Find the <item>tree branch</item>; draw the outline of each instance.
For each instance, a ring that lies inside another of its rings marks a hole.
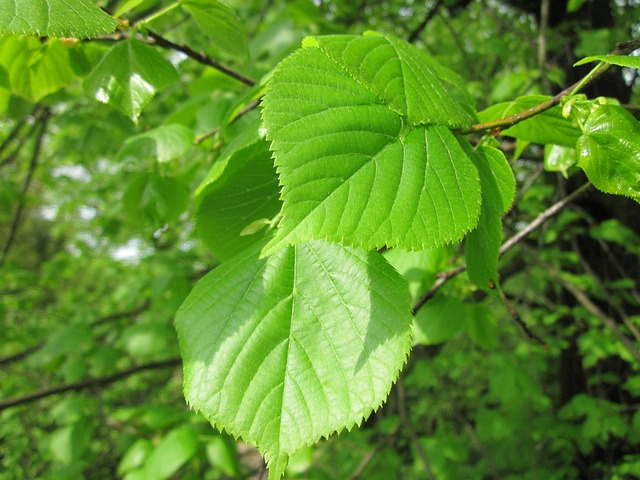
[[[151,43],[166,49],[175,50],[181,52],[200,63],[211,67],[249,86],[256,85],[256,81],[222,64],[203,53],[197,52],[188,46],[186,45],[180,45],[173,42],[152,31],[147,29],[148,36],[152,39]]]
[[[19,202],[11,224],[8,237],[0,257],[0,267],[3,266],[14,242],[16,234],[22,218],[22,214],[26,203],[26,194],[31,184],[34,172],[37,167],[43,141],[45,135],[50,114],[46,111],[40,119],[40,130],[36,139],[32,155],[27,174],[21,192],[21,198]]]
[[[535,106],[520,112],[498,120],[476,124],[465,130],[461,130],[457,132],[464,135],[489,130],[496,130],[500,131],[541,113],[557,105],[566,97],[596,82],[607,72],[612,68],[612,64],[600,63],[589,75],[565,89],[553,97]],[[640,47],[640,39],[627,42],[619,43],[616,49],[609,54],[611,55],[627,55]]]
[[[418,38],[424,30],[428,24],[435,15],[442,4],[442,0],[438,0],[432,8],[428,10],[423,19],[420,23],[410,34],[407,38],[407,43],[414,43]]]
[[[109,376],[90,379],[74,383],[45,389],[22,396],[7,399],[0,402],[0,411],[16,406],[27,404],[46,397],[72,391],[80,391],[89,388],[107,385],[128,377],[139,372],[179,366],[181,362],[181,358],[170,358],[170,359],[142,364]]]

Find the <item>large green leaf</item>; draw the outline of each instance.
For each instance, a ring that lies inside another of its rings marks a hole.
[[[313,238],[324,238],[372,249],[386,245],[409,249],[425,249],[458,240],[476,224],[480,205],[480,188],[477,170],[448,127],[469,125],[474,118],[448,94],[431,67],[432,61],[415,48],[391,36],[330,36],[307,39],[302,48],[283,61],[273,75],[263,102],[263,122],[272,145],[282,187],[283,215],[275,240],[265,249],[265,255],[289,244]]]
[[[179,77],[177,72],[170,62],[157,52],[154,48],[136,40],[128,40],[114,45],[85,80],[85,89],[100,102],[108,103],[124,113],[136,123],[141,111],[158,91],[178,81]]]
[[[248,53],[247,37],[244,26],[236,14],[234,10],[222,2],[217,0],[180,0],[180,4],[191,14],[201,30],[217,47],[232,55],[236,55],[242,57],[246,57]]]
[[[77,79],[77,77],[72,68],[68,48],[62,45],[59,40],[51,39],[43,44],[37,38],[25,37],[6,37],[0,39],[0,65],[6,70],[8,86],[12,92],[32,102],[36,102],[44,97],[61,89]]]
[[[580,135],[580,130],[568,119],[563,117],[561,107],[555,106],[545,111],[502,131],[502,134],[522,140],[543,144],[555,144],[573,148]],[[546,101],[549,97],[541,95],[534,95],[520,97],[513,101],[494,105],[477,114],[481,122],[487,122],[500,119],[526,110]]]
[[[579,140],[577,145],[578,159],[578,166],[583,169],[592,183],[603,192],[628,196],[640,203],[640,123],[628,112],[623,108],[613,105],[600,105],[595,107],[587,119],[583,128],[584,134]]]
[[[465,250],[469,279],[485,291],[493,290],[498,283],[498,273],[497,269],[499,253],[502,237],[502,227],[501,216],[510,209],[515,195],[515,179],[512,170],[502,152],[494,148],[482,146],[475,151],[475,155],[470,155],[479,171],[482,187],[482,206],[477,228],[466,237],[465,244]]]
[[[93,37],[113,32],[117,26],[117,21],[88,0],[0,0],[0,35],[28,35],[58,37]]]
[[[205,179],[196,196],[198,207],[196,213],[196,222],[199,235],[220,260],[225,260],[245,249],[250,245],[264,238],[266,224],[281,210],[281,203],[278,198],[279,190],[277,177],[266,141],[258,137],[257,133],[246,143],[229,145],[228,151],[212,167],[210,173]],[[257,228],[251,232],[247,232],[247,228],[254,222],[262,223],[262,228]]]
[[[406,358],[410,345],[411,313],[406,285],[398,273],[376,252],[366,252],[322,241],[314,241],[285,248],[264,259],[258,258],[262,244],[257,244],[220,266],[200,280],[177,313],[176,321],[184,368],[185,397],[191,406],[205,415],[213,425],[256,445],[265,456],[272,476],[278,478],[283,472],[289,456],[301,448],[335,432],[358,424],[384,401]]]

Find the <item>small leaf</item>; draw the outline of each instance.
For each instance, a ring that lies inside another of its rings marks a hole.
[[[186,424],[173,430],[167,434],[148,457],[145,462],[144,470],[148,479],[167,479],[172,477],[178,470],[183,465],[193,457],[199,448],[200,443],[195,431],[191,425]]]
[[[168,125],[162,125],[156,128],[135,136],[128,138],[118,154],[118,159],[121,161],[129,157],[140,159],[151,157],[155,158],[158,162],[166,162],[181,157],[193,145],[194,137],[193,131],[187,127],[177,124],[172,124]]]
[[[286,248],[265,259],[258,258],[262,244],[257,244],[224,263],[200,280],[177,313],[176,320],[183,360],[185,397],[192,407],[206,416],[212,424],[256,446],[267,460],[271,477],[278,478],[283,474],[288,458],[303,447],[335,432],[358,424],[383,402],[406,359],[410,345],[411,312],[406,286],[397,272],[376,252],[367,252],[321,241],[314,241]]]
[[[510,136],[520,140],[524,140],[536,143],[545,144],[550,143],[573,148],[580,135],[580,130],[568,119],[563,117],[561,106],[555,106],[545,111],[502,131],[503,135]],[[520,97],[513,101],[494,105],[478,113],[479,121],[484,122],[496,120],[524,111],[546,101],[550,97],[539,95]]]
[[[567,170],[577,163],[576,148],[570,148],[557,145],[545,145],[544,164],[545,171],[558,171],[562,173],[565,178],[567,178]]]
[[[451,339],[460,334],[466,328],[467,322],[467,313],[464,305],[459,299],[439,294],[423,306],[418,312],[415,317],[412,336],[414,344],[421,345],[434,345]]]
[[[576,66],[582,65],[588,63],[600,61],[610,64],[626,67],[633,68],[640,68],[640,57],[638,56],[607,55],[596,55],[594,56],[589,56],[580,60],[573,65]]]
[[[180,0],[180,4],[190,13],[203,33],[219,48],[232,55],[243,57],[248,57],[248,50],[247,37],[244,26],[232,8],[217,0]]]
[[[584,134],[579,140],[577,145],[578,159],[578,166],[583,169],[592,183],[600,190],[606,193],[624,195],[640,202],[640,124],[631,114],[621,107],[613,105],[602,105],[594,108],[584,124]]]
[[[493,291],[498,284],[498,259],[502,236],[502,227],[501,216],[510,209],[515,195],[515,180],[512,170],[503,154],[495,148],[481,146],[470,156],[479,170],[482,189],[482,206],[477,228],[467,235],[465,243],[465,252],[469,279],[486,292]]]
[[[84,85],[87,92],[101,102],[110,104],[127,115],[136,123],[141,111],[158,91],[178,81],[178,74],[172,64],[161,55],[152,47],[136,40],[128,40],[114,45],[86,79]]]
[[[88,0],[0,0],[0,35],[27,35],[57,37],[93,37],[114,32],[117,25],[117,21]]]

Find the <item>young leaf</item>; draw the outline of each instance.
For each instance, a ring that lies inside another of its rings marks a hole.
[[[184,368],[185,397],[192,407],[206,416],[212,424],[256,446],[267,460],[271,476],[278,478],[282,475],[288,458],[299,449],[333,433],[358,424],[382,403],[405,360],[410,346],[411,313],[406,286],[398,273],[376,252],[367,252],[321,241],[313,241],[282,249],[268,258],[259,259],[261,244],[257,244],[224,263],[200,280],[177,313],[176,320]]]
[[[102,103],[108,103],[124,113],[136,122],[142,110],[149,102],[156,92],[178,81],[179,77],[177,72],[170,62],[157,52],[154,48],[136,40],[128,40],[117,44],[112,47],[84,82],[85,90]]]
[[[429,248],[458,240],[476,224],[479,212],[480,188],[476,169],[448,126],[464,126],[473,119],[445,90],[433,72],[427,57],[417,50],[392,37],[333,36],[307,39],[302,48],[283,61],[273,75],[263,102],[263,119],[275,158],[282,186],[283,216],[276,237],[265,249],[265,255],[286,245],[313,238],[324,238],[373,249],[386,245],[409,249]]]
[[[578,159],[578,166],[583,169],[592,183],[600,190],[607,193],[629,196],[640,203],[640,124],[631,114],[621,107],[613,105],[600,105],[595,107],[584,124],[584,134],[579,140],[577,145]]]
[[[27,35],[57,37],[93,37],[113,32],[117,25],[117,21],[88,0],[0,0],[0,35]]]
[[[640,68],[640,57],[634,56],[612,55],[597,55],[584,58],[574,64],[574,66],[578,66],[584,64],[598,61],[602,61],[606,63],[625,67],[634,68]]]
[[[571,148],[555,145],[547,144],[549,145],[545,145],[544,158],[544,166],[546,171],[560,171],[566,179],[567,176],[567,170],[576,164],[576,152],[575,148]]]
[[[504,130],[500,133],[518,139],[543,144],[551,143],[573,148],[580,135],[580,130],[568,119],[562,116],[561,107],[556,106]],[[510,115],[522,112],[543,102],[550,97],[540,95],[520,97],[513,101],[494,105],[477,114],[481,122],[486,122],[500,119]]]
[[[201,30],[216,46],[232,55],[236,55],[245,58],[248,56],[248,48],[246,32],[242,23],[232,8],[217,0],[180,0],[180,4],[191,14]]]
[[[470,155],[479,171],[482,188],[482,205],[478,225],[465,239],[465,254],[467,263],[469,279],[482,289],[486,291],[492,291],[498,283],[498,259],[502,236],[502,227],[501,216],[510,209],[515,195],[515,179],[512,170],[502,152],[494,148],[482,146],[476,150],[475,155]]]

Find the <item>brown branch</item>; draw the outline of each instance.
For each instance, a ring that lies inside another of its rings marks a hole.
[[[186,45],[180,45],[173,42],[152,31],[147,29],[147,34],[152,40],[150,43],[164,48],[181,52],[200,63],[211,67],[249,86],[256,85],[256,81],[224,65],[205,54],[194,50]]]
[[[503,243],[500,249],[500,257],[509,250],[542,225],[547,220],[561,211],[570,203],[582,194],[587,191],[591,184],[587,182],[571,194],[556,203],[541,213],[526,227]],[[449,271],[439,274],[437,279],[433,286],[425,293],[420,298],[413,307],[412,312],[414,316],[424,304],[431,299],[446,282],[462,273],[468,268],[465,264]]]
[[[21,192],[21,198],[19,202],[10,227],[8,236],[0,258],[0,267],[2,267],[6,261],[8,255],[15,240],[16,234],[21,221],[23,212],[26,202],[26,196],[27,192],[30,187],[36,167],[37,167],[42,145],[45,135],[50,114],[47,112],[40,118],[40,130],[36,139],[27,174]]]
[[[170,358],[170,359],[139,365],[106,377],[94,378],[74,383],[48,388],[21,396],[7,399],[0,402],[0,411],[20,405],[28,404],[43,398],[71,391],[80,391],[89,388],[108,385],[135,374],[143,371],[180,366],[181,358]]]
[[[92,326],[96,326],[105,324],[109,322],[132,317],[141,313],[148,309],[151,305],[151,300],[147,299],[144,303],[131,309],[124,311],[111,314],[97,319],[89,324]],[[6,357],[0,358],[0,366],[14,363],[21,360],[44,346],[45,342],[43,341],[24,350],[15,354]]]
[[[562,99],[576,92],[578,87],[583,88],[592,84],[599,80],[602,76],[612,68],[611,64],[605,63],[595,68],[597,69],[589,76],[588,81],[581,80],[568,87],[553,97],[535,106],[518,113],[496,120],[473,125],[465,130],[460,130],[459,133],[464,134],[468,134],[490,130],[502,130],[541,113],[559,104]],[[619,43],[616,49],[609,54],[611,55],[627,55],[640,47],[640,40]]]
[[[233,123],[240,118],[250,111],[256,108],[260,104],[260,100],[259,98],[252,101],[245,106],[229,123]],[[194,140],[194,144],[199,144],[208,138],[212,137],[220,131],[222,127],[217,127],[204,134],[197,136]]]
[[[428,24],[436,14],[442,3],[442,0],[438,0],[434,6],[428,10],[426,14],[420,23],[410,34],[407,38],[407,43],[414,43],[422,33]]]
[[[498,291],[501,299],[513,319],[520,327],[523,331],[530,339],[534,340],[542,345],[545,349],[549,348],[547,343],[541,338],[534,333],[524,321],[515,307],[512,303],[507,297],[502,288],[498,287]]]

